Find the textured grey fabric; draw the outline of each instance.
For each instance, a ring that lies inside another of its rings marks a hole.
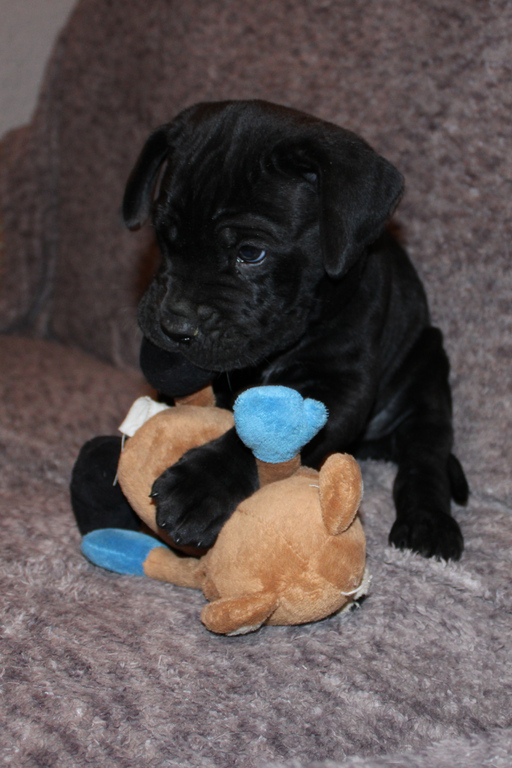
[[[305,763],[295,760],[284,763],[271,763],[264,768],[466,768],[474,766],[480,768],[509,768],[512,754],[512,734],[510,729],[499,730],[495,729],[488,732],[470,737],[448,738],[432,746],[419,751],[409,751],[403,754],[372,758],[353,757],[341,762],[325,761],[321,763],[316,761]]]
[[[373,581],[372,594],[357,612],[303,627],[265,628],[256,634],[237,638],[213,637],[198,621],[203,595],[145,579],[112,575],[88,564],[79,554],[79,538],[70,513],[66,483],[79,444],[90,435],[113,431],[140,387],[139,377],[106,366],[78,351],[48,342],[3,336],[0,340],[0,358],[3,362],[1,452],[3,538],[0,574],[2,696],[0,700],[0,753],[6,764],[16,766],[206,766],[257,766],[295,759],[303,766],[328,759],[342,764],[345,757],[360,756],[360,766],[438,766],[441,756],[463,748],[467,766],[481,766],[483,754],[498,754],[510,740],[512,661],[510,637],[512,517],[507,507],[475,487],[469,508],[458,514],[468,545],[459,564],[437,563],[387,548],[386,540],[393,513],[391,500],[392,466],[369,462],[363,466],[365,493],[362,509]],[[435,751],[424,749],[433,742],[441,743]],[[505,728],[495,741],[488,734]]]
[[[82,0],[56,47],[33,123],[7,136],[0,161],[0,200],[5,243],[1,254],[0,328],[64,341],[0,337],[0,500],[4,530],[0,563],[1,646],[0,753],[6,766],[206,767],[367,768],[503,767],[512,748],[512,655],[510,645],[512,625],[511,337],[512,299],[510,244],[512,239],[511,64],[512,2],[434,2],[294,0],[130,0]],[[80,444],[92,435],[112,432],[143,385],[133,367],[138,343],[133,310],[152,263],[150,230],[126,234],[118,216],[124,181],[146,132],[195,100],[264,97],[310,111],[358,131],[404,172],[408,189],[395,220],[428,289],[434,320],[443,329],[451,358],[457,450],[467,471],[473,492],[467,509],[455,509],[467,541],[460,564],[432,562],[387,548],[394,467],[370,462],[364,465],[365,493],[362,509],[373,580],[372,593],[358,612],[305,627],[269,628],[239,639],[210,636],[199,622],[202,595],[141,579],[117,576],[92,567],[81,557],[67,492],[70,470]]]

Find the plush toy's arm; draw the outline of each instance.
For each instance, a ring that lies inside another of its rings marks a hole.
[[[304,448],[302,455],[303,461],[309,466],[318,468],[328,454],[340,451],[346,451],[363,432],[375,402],[377,377],[361,375],[363,362],[378,359],[378,350],[374,350],[372,344],[363,352],[353,349],[353,335],[348,332],[346,350],[330,361],[329,368],[322,369],[323,362],[316,357],[314,349],[308,349],[302,358],[294,359],[268,375],[267,384],[285,385],[296,390],[305,398],[315,398],[324,403],[329,413],[329,419],[325,426]],[[347,367],[340,370],[338,357],[342,360],[349,361]],[[364,337],[363,333],[356,338]]]
[[[297,391],[281,386],[263,386],[250,389],[240,395],[234,405],[235,426],[240,439],[252,450],[256,458],[260,486],[291,476],[301,466],[299,450],[325,425],[327,418],[327,411],[324,405],[318,401],[310,399],[304,400]]]
[[[259,628],[276,610],[278,602],[275,596],[270,593],[261,592],[256,594],[250,594],[232,598],[221,598],[205,606],[201,613],[201,621],[210,631],[221,634],[234,635],[246,634]]]
[[[83,536],[81,550],[88,560],[98,566],[116,573],[141,576],[143,575],[180,586],[194,588],[200,588],[202,584],[203,570],[200,560],[196,558],[188,558],[179,556],[155,538],[139,532],[117,529],[100,529]]]

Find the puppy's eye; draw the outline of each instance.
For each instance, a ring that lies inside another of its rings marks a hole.
[[[266,251],[262,249],[255,246],[247,245],[243,245],[238,249],[237,256],[237,262],[242,263],[256,264],[263,261],[266,255]]]

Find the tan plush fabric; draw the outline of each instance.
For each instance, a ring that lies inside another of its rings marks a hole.
[[[275,464],[264,462],[257,459],[256,462],[257,466],[259,483],[260,487],[276,481],[290,476],[296,472],[300,466],[300,456],[297,456],[286,462]]]
[[[170,552],[168,548],[164,547],[156,547],[149,554],[144,563],[144,572],[148,577],[173,584],[180,587],[201,588],[204,576],[204,570],[201,563],[197,558],[191,557],[182,558]]]
[[[233,632],[255,627],[264,622],[271,624],[297,624],[321,619],[344,606],[352,598],[347,593],[355,591],[362,581],[365,568],[365,538],[359,518],[354,520],[360,496],[361,477],[352,475],[352,460],[348,457],[349,469],[356,486],[352,499],[357,499],[347,516],[344,496],[338,496],[338,510],[344,518],[345,532],[334,536],[326,530],[320,497],[333,499],[332,484],[338,484],[327,463],[319,474],[311,470],[298,470],[292,477],[269,484],[245,501],[224,527],[214,547],[205,557],[208,575],[221,597],[221,605],[203,610],[202,619],[208,628],[218,632]],[[266,615],[262,619],[263,605],[268,608]],[[334,509],[330,508],[330,517],[334,516]],[[348,516],[353,524],[349,528]]]
[[[257,463],[263,486],[239,507],[224,526],[213,548],[200,560],[181,556],[169,549],[155,548],[144,563],[145,575],[182,586],[204,586],[205,595],[217,603],[214,607],[206,607],[201,614],[202,622],[214,632],[228,634],[247,632],[264,624],[295,624],[313,621],[326,617],[349,602],[362,581],[365,568],[365,537],[359,519],[354,519],[361,499],[362,480],[358,465],[352,457],[337,454],[330,457],[320,472],[300,467],[300,457],[278,464]],[[166,538],[155,523],[156,508],[149,494],[154,480],[190,448],[217,437],[233,425],[232,415],[222,409],[189,405],[179,405],[154,415],[127,442],[119,462],[119,482],[132,507],[151,530]]]
[[[320,488],[320,499],[324,523],[328,532],[332,535],[337,535],[347,529],[352,522],[354,514],[354,509],[358,509],[362,498],[362,485],[360,471],[358,464],[352,457],[347,455],[335,454],[329,458],[322,468]]]
[[[215,398],[212,387],[209,385],[200,390],[187,396],[175,399],[176,405],[192,405],[204,407],[209,406],[215,406]]]

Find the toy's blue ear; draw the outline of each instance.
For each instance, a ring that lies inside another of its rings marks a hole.
[[[320,402],[309,398],[305,399],[295,390],[282,386],[262,386],[247,390],[238,397],[234,406],[235,425],[240,438],[253,452],[257,459],[270,463],[280,463],[294,458],[300,451],[317,433],[326,423],[328,415],[326,407]]]

